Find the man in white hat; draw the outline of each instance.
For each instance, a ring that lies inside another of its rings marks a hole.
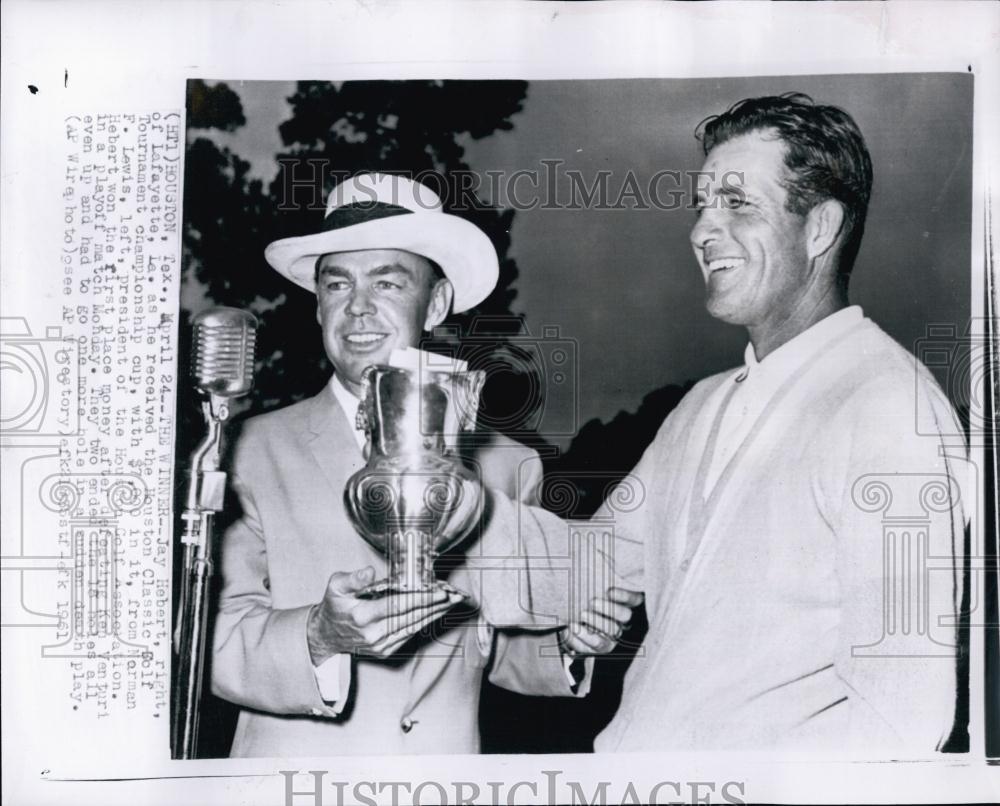
[[[412,347],[451,312],[471,309],[491,293],[498,279],[498,257],[488,237],[471,223],[442,211],[440,200],[427,187],[398,176],[361,173],[331,191],[322,232],[270,243],[264,256],[277,271],[317,295],[317,316],[335,373],[320,395],[248,421],[234,453],[232,480],[244,514],[224,535],[221,558],[223,585],[214,633],[212,684],[215,694],[242,706],[232,756],[304,756],[401,753],[466,753],[479,751],[477,712],[483,672],[497,685],[534,695],[583,696],[589,687],[589,668],[568,670],[573,653],[608,652],[641,597],[622,590],[603,591],[558,638],[566,654],[559,653],[554,623],[547,633],[494,631],[491,625],[539,627],[519,602],[517,584],[494,587],[492,596],[484,596],[482,578],[467,565],[452,569],[449,579],[457,588],[479,592],[479,612],[453,593],[402,594],[371,600],[355,596],[386,563],[356,532],[343,506],[346,479],[363,466],[364,435],[356,426],[362,371],[372,364],[388,364],[393,350]],[[482,484],[522,501],[532,501],[542,473],[538,453],[500,434],[480,433],[467,461],[479,471]],[[416,633],[434,624],[434,640]]]

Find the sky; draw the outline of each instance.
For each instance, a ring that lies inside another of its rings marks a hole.
[[[851,282],[851,300],[912,352],[931,324],[955,328],[960,335],[969,321],[973,76],[954,73],[662,80],[658,79],[532,81],[512,130],[465,142],[467,163],[487,181],[487,172],[546,171],[544,161],[559,160],[555,199],[568,200],[572,189],[566,171],[577,171],[588,187],[605,170],[612,203],[631,174],[644,190],[658,171],[696,171],[704,160],[693,132],[699,121],[745,97],[796,90],[849,111],[862,130],[873,158],[875,182],[865,236]],[[622,410],[634,412],[646,394],[663,385],[695,380],[741,363],[746,337],[744,330],[715,321],[705,312],[703,282],[687,237],[695,219],[688,209],[635,209],[626,198],[623,209],[518,209],[513,219],[511,252],[520,270],[514,311],[523,313],[533,338],[548,334],[539,351],[544,356],[556,341],[570,349],[576,383],[552,386],[548,406],[555,423],[578,427],[593,417],[606,421]],[[290,82],[232,82],[227,82],[241,97],[248,123],[235,133],[217,137],[252,164],[255,174],[268,181],[275,175],[274,154],[281,146],[276,126],[289,115]],[[657,186],[662,199],[685,184],[665,176]],[[550,198],[521,182],[520,202]],[[511,200],[500,181],[497,193],[481,192],[507,206]]]

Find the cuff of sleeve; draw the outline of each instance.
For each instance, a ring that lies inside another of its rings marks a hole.
[[[494,634],[494,628],[481,617],[477,622],[476,639],[477,648],[480,654],[484,658],[489,658],[492,653]]]
[[[486,513],[480,537],[475,546],[466,553],[466,567],[471,591],[485,620],[495,627],[533,631],[548,631],[568,622],[566,598],[569,584],[569,570],[556,565],[550,558],[567,556],[567,536],[560,534],[550,545],[542,528],[522,504],[512,501],[499,491],[490,489],[486,499]]]
[[[581,664],[577,662],[579,659],[574,656],[563,655],[563,663],[564,673],[571,690],[575,692],[577,686],[582,676]]]
[[[578,697],[585,697],[589,693],[593,676],[594,656],[576,656],[563,654],[562,658],[564,671],[572,695]]]
[[[282,636],[278,645],[273,646],[274,656],[281,665],[280,672],[270,684],[275,688],[297,693],[284,711],[291,713],[299,712],[314,716],[336,717],[340,710],[332,708],[324,702],[309,651],[307,635],[307,623],[313,606],[304,606],[299,608],[273,611],[272,616],[271,632],[277,636]]]
[[[346,653],[338,653],[314,668],[317,684],[322,698],[325,704],[335,715],[339,715],[343,710],[347,699],[346,695],[350,688],[351,674],[351,656]]]

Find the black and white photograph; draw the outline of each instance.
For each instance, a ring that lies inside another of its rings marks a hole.
[[[254,316],[257,352],[231,465],[236,520],[220,533],[218,598],[207,660],[212,694],[204,751],[235,756],[764,749],[913,757],[969,750],[967,511],[975,502],[964,444],[985,425],[964,387],[986,347],[970,330],[972,76],[960,73],[773,77],[714,80],[295,82],[191,81],[188,86],[183,308],[193,319],[195,373],[211,376],[250,329],[209,305],[235,306]],[[430,420],[431,391],[415,392],[420,377],[470,416]],[[465,373],[436,375],[435,362],[458,358]],[[468,407],[468,375],[480,375],[479,404]],[[391,587],[370,598],[371,579],[387,573]],[[424,500],[437,484],[443,497],[438,514]],[[479,515],[465,516],[463,495],[477,498]],[[468,427],[456,452],[443,438]]]
[[[200,19],[196,3],[117,59],[4,60],[5,161],[2,347],[4,715],[4,766],[21,765],[10,802],[410,803],[955,802],[1000,796],[989,777],[1000,755],[1000,659],[996,436],[998,355],[993,216],[998,54],[984,47],[988,4],[963,3],[985,23],[967,59],[952,36],[930,32],[947,14],[827,4],[485,3],[371,7],[222,3]],[[154,43],[179,43],[147,96],[117,66],[152,63]],[[758,43],[712,61],[703,46],[738,33],[745,19]],[[156,3],[119,27],[164,16]],[[204,36],[177,39],[181,17]],[[697,53],[679,47],[687,30],[703,45]],[[856,51],[832,56],[853,32]],[[27,238],[34,206],[41,237]]]

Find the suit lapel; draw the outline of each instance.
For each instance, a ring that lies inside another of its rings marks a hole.
[[[347,514],[343,501],[343,492],[350,476],[364,466],[365,462],[348,421],[332,392],[327,387],[311,400],[303,422],[302,441],[309,453],[299,458],[306,471],[312,474],[314,483],[310,487],[329,501],[328,506],[317,501],[310,504],[315,507],[328,507],[329,519],[324,525],[322,539],[326,553],[336,564],[337,570],[350,571],[372,564],[379,574],[384,573],[385,559],[357,533]],[[315,465],[310,465],[309,456],[315,461]]]
[[[313,456],[334,489],[343,489],[348,477],[365,465],[362,452],[358,447],[346,416],[329,387],[327,385],[319,394],[312,398],[306,421],[306,441]]]

